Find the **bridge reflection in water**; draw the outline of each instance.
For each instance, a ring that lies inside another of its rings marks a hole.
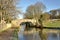
[[[39,31],[36,31],[35,28],[31,28],[31,30],[29,30],[25,31],[25,27],[26,25],[24,23],[23,26],[22,24],[19,32],[18,35],[19,40],[41,40],[39,33]],[[48,37],[46,37],[47,39],[48,40],[60,40],[60,33],[59,32],[57,33],[51,32],[50,34],[47,30],[46,33],[47,31],[47,35],[44,35]],[[51,29],[50,28],[50,30],[51,30]],[[52,31],[53,31],[53,30],[52,29]],[[58,31],[59,31],[59,30],[58,29]],[[44,34],[44,31],[43,32]]]

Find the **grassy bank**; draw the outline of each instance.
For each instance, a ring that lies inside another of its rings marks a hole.
[[[60,19],[59,21],[57,20],[53,21],[46,21],[44,22],[44,26],[49,27],[60,27]]]

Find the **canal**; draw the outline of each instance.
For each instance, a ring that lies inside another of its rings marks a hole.
[[[41,38],[39,34],[39,30],[37,30],[37,32],[35,28],[31,28],[31,29],[26,31],[25,28],[26,25],[24,24],[25,25],[21,25],[20,30],[18,33],[18,40],[41,40]],[[43,32],[43,36],[44,40],[60,40],[60,30],[53,30],[53,28],[51,33],[51,31],[47,29],[47,32],[45,29]],[[54,32],[55,31],[57,32]]]

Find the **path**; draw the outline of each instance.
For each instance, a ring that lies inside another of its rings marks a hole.
[[[1,33],[0,34],[0,40],[12,40],[13,36],[13,33],[14,29],[7,29],[7,30]]]

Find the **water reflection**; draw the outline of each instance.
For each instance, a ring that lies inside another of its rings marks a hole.
[[[40,40],[40,38],[38,34],[36,33],[34,34],[28,34],[24,35],[25,39],[26,40]]]
[[[23,26],[22,24],[18,33],[18,39],[20,40],[24,40],[24,35],[23,37],[24,34],[25,24]]]
[[[59,34],[49,33],[51,34],[49,34],[47,39],[50,40],[60,40],[59,36],[60,38]]]
[[[19,40],[42,40],[40,39],[39,32],[35,32],[33,31],[33,33],[31,33],[31,32],[33,29],[29,30],[28,31],[30,32],[30,34],[27,32],[27,34],[24,34],[25,25],[21,25],[21,27],[19,33],[18,32]],[[47,40],[60,40],[60,34],[59,33],[56,34],[56,33],[49,33],[47,35],[46,34],[43,35],[44,36],[44,35],[47,36]],[[35,30],[36,31],[36,30]],[[48,35],[48,36],[47,35]],[[45,39],[44,39],[45,40]]]

